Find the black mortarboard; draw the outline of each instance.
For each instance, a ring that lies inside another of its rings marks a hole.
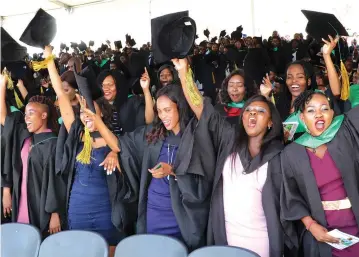
[[[81,42],[78,46],[79,50],[82,52],[83,52],[87,50],[87,46],[82,40]]]
[[[78,47],[78,44],[74,42],[71,42],[70,45],[70,47],[74,49]]]
[[[60,50],[64,50],[66,48],[66,44],[62,43],[60,45]]]
[[[86,67],[81,71],[80,76],[84,77],[87,79],[88,85],[90,89],[91,95],[93,100],[95,101],[99,98],[103,96],[102,93],[101,89],[97,86],[96,80],[97,80],[96,74],[91,65],[90,65]]]
[[[50,15],[46,12],[40,8],[25,30],[19,40],[30,46],[35,47],[43,48],[51,43],[55,36],[57,31],[56,21],[55,18]]]
[[[226,35],[226,30],[222,30],[220,33],[220,38],[227,36]]]
[[[122,47],[122,43],[119,39],[119,41],[115,41],[114,44],[117,49],[121,49]]]
[[[136,41],[133,39],[131,39],[129,43],[130,46],[132,47],[136,45]]]
[[[31,70],[26,63],[27,62],[21,61],[12,62],[2,61],[1,64],[1,69],[2,69],[6,68],[11,74],[11,78],[14,80],[22,79],[23,80],[30,75],[30,78],[32,74]]]
[[[204,34],[207,38],[208,40],[209,38],[210,32],[207,28],[205,31],[204,29]]]
[[[108,49],[108,45],[102,44],[101,47],[101,51],[104,52]]]
[[[338,19],[332,14],[312,11],[306,10],[302,10],[302,12],[306,17],[308,19],[308,23],[306,28],[306,32],[317,40],[317,42],[322,42],[321,38],[327,39],[330,34],[333,38],[337,35],[342,36],[349,36],[347,31]]]
[[[1,60],[4,61],[18,61],[22,60],[26,57],[27,53],[27,48],[22,46],[15,41],[2,26],[1,28]]]
[[[216,42],[218,38],[216,37],[215,37],[211,39],[211,43],[216,43]]]
[[[194,43],[196,35],[196,25],[194,21],[187,15],[189,15],[188,11],[184,11],[165,15],[152,19],[151,22],[152,46],[153,54],[155,59],[157,63],[161,63],[170,60],[174,58],[183,58],[188,55]]]
[[[80,94],[85,98],[87,105],[88,108],[94,113],[96,113],[95,107],[93,101],[92,95],[91,93],[91,89],[89,85],[86,77],[83,77],[74,72],[75,77],[79,90]]]

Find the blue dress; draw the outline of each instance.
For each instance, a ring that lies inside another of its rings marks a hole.
[[[169,179],[166,177],[158,179],[152,177],[148,190],[147,215],[147,233],[152,234],[157,234],[170,236],[182,240],[182,236],[174,213],[172,207],[172,203],[170,191]],[[163,162],[172,165],[174,162],[178,148],[178,146],[180,139],[180,135],[175,136],[171,136],[166,138],[161,148],[160,154],[158,158],[158,163]]]
[[[84,165],[77,162],[75,166],[75,175],[70,194],[68,213],[68,219],[69,229],[83,230],[96,232],[102,235],[110,245],[117,245],[120,239],[119,233],[111,221],[111,214],[112,210],[106,176],[107,176],[104,168],[99,166],[110,151],[108,147],[102,147],[100,148],[92,149],[92,162],[88,165]],[[83,147],[82,143],[79,147],[78,151],[79,153]]]

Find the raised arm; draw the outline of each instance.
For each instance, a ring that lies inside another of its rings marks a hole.
[[[195,83],[193,79],[192,72],[189,67],[187,59],[173,59],[172,61],[176,68],[178,72],[180,79],[183,91],[187,101],[190,107],[195,114],[198,120],[200,119],[203,111],[204,105],[203,97],[202,96]]]
[[[4,126],[6,117],[7,116],[6,99],[6,90],[7,80],[7,76],[0,74],[0,122],[2,126]]]
[[[339,77],[336,70],[331,58],[331,54],[333,50],[336,46],[339,39],[338,35],[334,40],[329,34],[329,36],[330,42],[323,39],[322,39],[325,44],[323,47],[323,56],[328,74],[328,77],[331,90],[334,96],[340,96],[341,92],[341,87]]]
[[[16,85],[18,88],[20,92],[23,99],[27,99],[26,98],[28,94],[28,92],[22,80],[19,79],[17,85]]]
[[[62,82],[60,77],[57,71],[54,60],[49,57],[51,57],[52,53],[52,50],[50,46],[46,46],[45,48],[44,55],[45,58],[50,58],[48,62],[47,66],[52,84],[54,90],[58,98],[58,102],[60,109],[61,116],[62,118],[67,131],[69,132],[72,124],[75,120],[75,116],[71,103],[69,99],[65,93],[62,87]]]
[[[154,105],[152,97],[150,90],[150,78],[146,68],[145,67],[145,71],[141,78],[140,83],[143,90],[145,101],[145,120],[146,124],[150,124],[153,122],[154,118]]]

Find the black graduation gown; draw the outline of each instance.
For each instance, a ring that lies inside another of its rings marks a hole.
[[[223,118],[224,117],[231,125],[238,125],[239,123],[239,118],[241,111],[242,110],[238,110],[239,108],[228,107],[227,105],[223,104],[218,104],[214,106],[215,110],[219,112]]]
[[[170,175],[170,190],[173,210],[183,238],[184,242],[190,251],[206,245],[206,232],[213,177],[213,173],[214,159],[208,158],[213,155],[208,153],[206,143],[198,142],[194,141],[194,135],[200,137],[208,135],[206,128],[197,126],[196,127],[197,119],[192,119],[181,136],[181,141],[176,156],[174,167],[174,171],[177,179]],[[158,159],[163,142],[163,140],[159,140],[155,143],[149,144],[146,139],[146,134],[152,131],[152,124],[138,129],[131,133],[127,133],[119,138],[121,153],[121,164],[125,173],[136,173],[136,178],[131,182],[136,191],[139,203],[138,207],[137,234],[145,234],[147,230],[146,219],[148,190],[152,177],[148,170],[157,164]]]
[[[72,185],[75,173],[75,166],[78,146],[82,137],[81,136],[83,132],[83,125],[80,119],[75,119],[68,134],[66,131],[60,131],[58,146],[63,150],[62,155],[62,159],[58,157],[56,163],[56,173],[61,175],[62,179],[66,180],[67,187],[64,195],[66,195],[66,212],[67,212]],[[126,204],[134,200],[133,191],[130,186],[127,176],[123,173],[116,171],[107,176],[107,184],[108,184],[110,200],[112,208],[112,221],[115,227],[121,232],[123,232],[128,223],[129,218],[126,209]],[[130,172],[129,176],[133,175]]]
[[[327,226],[325,215],[322,205],[320,195],[305,147],[294,142],[285,148],[282,154],[281,159],[283,174],[283,182],[284,184],[281,196],[281,206],[282,216],[285,220],[292,221],[296,221],[298,229],[299,243],[301,247],[302,256],[309,257],[331,257],[331,246],[325,243],[317,242],[310,232],[306,230],[300,219],[306,216],[310,216],[320,224],[325,227]],[[343,123],[333,140],[327,144],[328,150],[336,165],[341,172],[345,188],[351,203],[353,211],[359,228],[359,127],[359,106],[346,113]]]
[[[4,139],[6,139],[3,135],[3,127],[1,124],[1,140],[0,138],[1,145],[1,151],[0,149],[1,155],[0,165],[1,175],[2,179],[4,174],[4,179],[6,179],[6,177],[4,173],[3,175],[5,159],[6,160],[10,160],[11,156],[12,149],[13,143],[12,138],[7,138],[7,142],[10,142],[6,144],[5,145],[6,140]],[[14,116],[15,121],[13,122],[16,124],[23,122],[23,115],[21,111],[15,111],[8,114],[10,116]],[[10,221],[12,219],[10,218],[5,218],[3,214],[3,205],[1,200],[1,223],[5,223]]]
[[[210,104],[206,103],[198,126],[208,127],[211,136],[207,138],[202,137],[202,139],[208,142],[207,148],[212,148],[212,154],[211,158],[216,159],[215,174],[208,225],[208,231],[207,235],[208,245],[228,245],[225,227],[225,221],[223,199],[223,181],[222,174],[225,161],[232,152],[233,143],[236,138],[236,134],[235,127],[232,126],[219,115]],[[267,222],[270,251],[270,257],[282,257],[284,253],[286,244],[290,249],[293,245],[285,235],[280,219],[280,190],[282,179],[282,172],[280,168],[280,159],[279,154],[283,146],[281,142],[277,141],[272,141],[263,155],[262,159],[258,156],[251,160],[248,158],[249,154],[246,149],[242,149],[240,155],[244,167],[248,167],[248,171],[256,169],[268,161],[268,171],[267,179],[263,187],[262,196],[263,207]],[[285,228],[291,224],[283,224]],[[200,141],[198,137],[194,140]],[[294,256],[290,254],[284,256]]]
[[[47,235],[48,227],[50,219],[52,213],[59,213],[61,219],[63,218],[64,198],[65,187],[61,178],[57,177],[55,171],[55,155],[57,135],[51,132],[36,134],[30,134],[26,128],[26,123],[16,124],[16,120],[11,116],[7,116],[3,132],[4,139],[12,138],[11,157],[5,160],[2,181],[2,187],[12,187],[12,221],[16,223],[18,216],[18,211],[21,191],[22,171],[22,167],[21,150],[24,143],[25,139],[31,137],[32,148],[29,154],[28,161],[27,195],[29,212],[30,223],[40,229],[43,235]],[[5,144],[11,143],[7,140]]]
[[[132,96],[119,107],[117,109],[119,119],[119,124],[122,128],[124,133],[125,132],[132,132],[138,127],[142,126],[146,124],[145,119],[145,104],[144,99],[139,96]]]

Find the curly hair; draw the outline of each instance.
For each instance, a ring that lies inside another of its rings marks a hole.
[[[236,70],[235,70],[223,80],[221,88],[221,92],[220,94],[221,100],[223,104],[228,104],[232,101],[228,93],[228,85],[229,81],[232,77],[237,75],[241,76],[244,80],[245,94],[244,100],[249,98],[256,94],[256,90],[254,84],[247,81],[245,75],[244,70],[240,69]]]
[[[59,118],[57,110],[52,101],[48,98],[44,96],[37,95],[32,97],[31,97],[28,102],[29,103],[37,103],[47,106],[46,111],[48,114],[47,123],[47,127],[53,131],[54,133],[58,134],[59,130],[58,118]]]
[[[184,95],[181,86],[176,84],[170,84],[165,87],[161,88],[156,95],[156,99],[162,96],[166,96],[173,102],[177,105],[177,110],[179,114],[180,131],[184,131],[191,118],[193,117],[193,113],[192,113]],[[163,140],[168,134],[168,132],[160,118],[158,117],[157,104],[155,104],[154,108],[155,116],[153,124],[153,128],[151,132],[147,133],[146,137],[147,143],[154,143],[158,140]]]

